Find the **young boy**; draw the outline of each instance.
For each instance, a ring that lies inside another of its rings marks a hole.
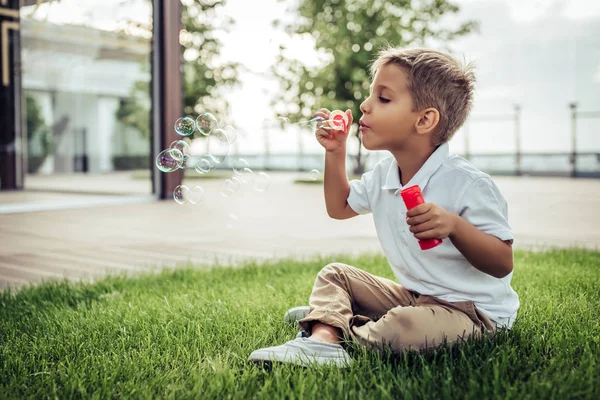
[[[298,323],[306,334],[282,345],[253,351],[248,360],[255,362],[286,362],[302,365],[314,363],[349,366],[352,360],[340,343],[346,339],[373,348],[388,346],[398,354],[412,350],[421,351],[483,335],[491,335],[499,328],[511,329],[520,304],[518,295],[510,286],[513,273],[512,232],[507,220],[507,203],[491,178],[461,157],[449,154],[448,141],[465,121],[472,107],[475,78],[470,66],[465,67],[446,54],[428,49],[401,49],[389,48],[381,52],[371,68],[373,79],[369,96],[361,105],[360,129],[364,147],[370,150],[388,150],[392,156],[380,162],[360,179],[348,182],[345,165],[347,132],[337,133],[322,128],[316,131],[316,138],[326,150],[324,180],[326,208],[331,218],[344,219],[372,212],[380,244],[399,283],[376,276],[351,266],[335,262],[326,266],[318,273],[306,312],[297,314]],[[407,211],[398,191],[418,184],[426,202]],[[428,250],[421,250],[417,239],[442,238],[442,244]],[[329,110],[322,109],[314,115],[329,119]],[[349,109],[346,114],[351,124],[352,116]]]

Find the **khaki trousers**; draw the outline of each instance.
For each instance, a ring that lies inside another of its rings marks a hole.
[[[485,315],[478,310],[472,301],[450,302],[409,290],[394,281],[373,275],[352,266],[340,263],[333,263],[324,267],[318,274],[309,301],[311,314],[297,323],[308,332],[316,321],[341,329],[345,340],[352,340],[364,346],[375,348],[390,347],[395,354],[413,350],[420,351],[432,349],[444,344],[449,346],[472,337],[492,336],[496,330],[496,325]]]

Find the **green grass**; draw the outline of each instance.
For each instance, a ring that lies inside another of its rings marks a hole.
[[[351,349],[355,362],[349,371],[332,368],[304,369],[288,365],[276,365],[270,372],[246,363],[249,353],[256,348],[278,344],[293,338],[295,330],[283,323],[282,316],[289,307],[306,304],[317,272],[333,259],[352,264],[376,274],[393,278],[385,259],[381,256],[339,257],[306,261],[279,261],[264,265],[250,263],[241,269],[220,268],[207,271],[189,268],[132,278],[111,277],[93,284],[55,283],[0,293],[0,398],[253,398],[305,398],[504,399],[600,399],[600,321],[600,253],[580,250],[553,250],[546,253],[517,252],[513,286],[520,296],[522,304],[516,324],[511,332],[422,355],[414,353],[399,357]]]

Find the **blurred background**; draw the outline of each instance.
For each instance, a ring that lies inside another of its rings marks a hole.
[[[259,0],[182,0],[180,40],[183,114],[195,118],[206,111],[215,115],[222,125],[232,125],[239,134],[226,159],[216,169],[230,169],[234,161],[242,157],[256,170],[303,172],[323,168],[323,151],[313,137],[311,127],[297,125],[319,108],[352,109],[356,122],[360,116],[359,105],[369,91],[368,67],[379,48],[388,43],[401,46],[432,46],[476,64],[477,88],[475,107],[468,121],[451,141],[451,150],[470,159],[478,167],[496,175],[531,175],[600,177],[600,2],[589,0],[456,0],[383,2],[372,0]],[[120,195],[153,195],[157,189],[152,183],[156,150],[152,145],[153,137],[162,134],[152,127],[153,10],[159,2],[148,0],[21,0],[18,5],[20,28],[9,31],[20,36],[21,109],[22,129],[14,140],[24,168],[22,187],[26,190]],[[349,139],[348,173],[361,174],[386,155],[362,149],[358,135]],[[190,136],[192,157],[207,151],[204,136]]]
[[[600,2],[593,0],[254,0],[0,0],[0,287],[51,278],[87,279],[102,271],[133,272],[157,267],[234,262],[239,259],[382,251],[370,216],[343,221],[329,218],[324,207],[322,181],[324,150],[315,142],[313,125],[304,123],[318,108],[352,110],[356,122],[360,117],[359,105],[368,94],[370,64],[384,45],[433,47],[475,64],[477,78],[475,106],[467,122],[450,142],[451,151],[467,157],[478,167],[493,175],[509,205],[509,220],[519,247],[576,246],[599,249],[600,243],[600,43]],[[193,119],[209,111],[230,136],[225,144],[197,131],[185,138],[175,132],[175,122],[186,115]],[[351,179],[372,168],[387,153],[364,150],[355,126],[351,127],[346,166]],[[156,167],[157,155],[180,139],[189,144],[188,157],[167,174]],[[196,170],[202,156],[217,153],[225,158],[210,172]],[[233,176],[242,158],[255,175]]]

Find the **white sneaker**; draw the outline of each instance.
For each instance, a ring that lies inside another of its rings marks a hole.
[[[335,366],[343,368],[351,366],[352,360],[348,353],[338,344],[330,344],[306,338],[297,338],[282,345],[260,349],[256,350],[250,354],[248,361],[260,364],[276,362],[290,363],[301,366],[320,365],[326,365]]]
[[[310,306],[300,306],[289,309],[284,315],[284,322],[288,324],[295,324],[301,319],[305,318],[309,314],[310,310]]]

